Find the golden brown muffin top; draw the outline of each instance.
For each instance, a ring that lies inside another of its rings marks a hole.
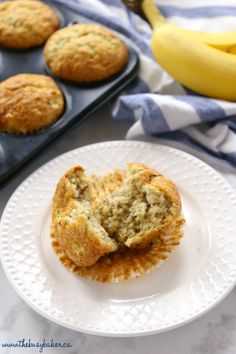
[[[44,75],[32,74],[18,74],[5,80],[0,83],[0,131],[11,133],[29,133],[38,131],[48,126],[62,114],[64,107],[64,99],[60,90],[52,78]]]
[[[93,82],[105,79],[115,74],[124,66],[128,59],[128,50],[120,38],[103,26],[94,23],[92,24],[81,24],[73,25],[55,32],[49,39],[46,44],[44,51],[45,59],[49,67],[55,75],[67,80],[82,82]]]
[[[58,29],[60,23],[57,14],[47,5],[39,1],[27,0],[19,0],[17,1],[6,1],[0,4],[0,45],[8,48],[17,49],[29,48],[31,47],[40,45],[44,43],[52,33]]]

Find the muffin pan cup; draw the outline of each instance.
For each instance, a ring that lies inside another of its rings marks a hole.
[[[0,82],[11,76],[21,73],[29,73],[49,75],[53,78],[62,91],[65,99],[65,107],[63,115],[54,123],[49,127],[39,132],[33,134],[21,135],[0,132],[0,184],[4,182],[13,174],[38,153],[45,151],[45,147],[65,132],[71,127],[86,118],[97,109],[107,102],[135,78],[138,70],[139,64],[138,54],[131,44],[123,39],[128,49],[129,55],[128,61],[126,65],[119,73],[108,80],[102,82],[91,84],[87,84],[73,83],[61,80],[52,74],[45,62],[43,56],[43,46],[26,50],[11,50],[0,48]],[[90,23],[91,21],[67,9],[62,5],[52,6],[59,13],[62,27],[76,23]]]

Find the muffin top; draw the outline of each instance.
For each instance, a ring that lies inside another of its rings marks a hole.
[[[127,48],[121,39],[116,35],[103,26],[94,23],[92,24],[77,24],[59,30],[50,37],[46,44],[44,51],[45,59],[49,67],[54,74],[59,77],[68,80],[80,82],[94,82],[106,79],[115,74],[124,66],[128,59],[128,52]]]
[[[56,31],[60,23],[57,14],[47,5],[39,1],[25,0],[20,0],[16,1],[7,1],[0,4],[0,45],[12,49],[25,49],[43,44],[54,31]]]
[[[23,133],[23,134],[35,132],[49,126],[54,121],[61,116],[64,108],[64,99],[60,90],[52,78],[44,75],[32,74],[19,74],[9,78],[0,83],[0,131],[11,133]]]

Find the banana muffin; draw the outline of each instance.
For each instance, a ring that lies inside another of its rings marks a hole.
[[[24,134],[36,132],[50,125],[62,115],[64,108],[64,98],[61,91],[53,79],[48,76],[35,74],[18,74],[5,80],[0,83],[0,131],[10,133],[20,133]]]
[[[60,180],[57,186],[53,200],[52,215],[52,228],[51,232],[55,234],[62,248],[70,259],[80,266],[89,266],[95,263],[99,258],[105,254],[116,250],[117,246],[116,242],[110,238],[100,223],[97,214],[95,214],[90,203],[92,197],[89,177],[85,175],[84,170],[80,165],[68,170]]]
[[[78,266],[67,256],[61,247],[55,235],[52,232],[52,245],[55,252],[62,264],[70,271],[76,275],[78,275],[90,280],[101,282],[108,282],[117,283],[122,281],[139,277],[152,271],[162,265],[162,264],[171,254],[180,243],[183,233],[183,229],[184,219],[180,216],[172,223],[167,227],[161,229],[157,237],[153,240],[151,244],[144,248],[127,248],[119,249],[115,252],[111,252],[99,258],[97,262],[91,266]]]
[[[44,44],[51,34],[59,28],[60,22],[56,13],[47,5],[39,1],[27,0],[20,0],[16,1],[7,1],[0,3],[0,45],[7,48],[16,49],[24,49]]]
[[[129,164],[125,170],[118,170],[103,177],[99,176],[87,176],[82,166],[77,166],[69,170],[60,180],[53,199],[52,214],[52,224],[51,233],[58,242],[61,249],[70,260],[77,266],[93,266],[102,256],[118,250],[131,249],[141,249],[149,246],[153,240],[159,237],[161,230],[175,222],[180,217],[181,205],[179,194],[174,184],[159,173],[141,164]]]
[[[128,52],[127,48],[121,39],[116,35],[103,26],[95,24],[78,24],[67,27],[57,31],[49,38],[45,46],[44,51],[45,61],[52,72],[57,76],[63,79],[72,81],[89,83],[107,79],[121,70],[128,60]]]

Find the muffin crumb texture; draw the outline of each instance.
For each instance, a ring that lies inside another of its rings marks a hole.
[[[33,133],[43,129],[47,127],[60,117],[64,109],[64,100],[62,92],[52,78],[44,75],[32,74],[18,74],[5,80],[0,83],[0,131],[10,133],[22,134]]]
[[[12,49],[25,49],[40,45],[46,42],[50,35],[59,28],[60,22],[58,17],[54,10],[43,2],[30,0],[19,0],[17,1],[7,1],[0,3],[0,45]]]
[[[51,233],[53,241],[53,246],[63,264],[74,272],[87,278],[99,281],[111,281],[115,282],[136,277],[148,272],[164,260],[179,243],[182,233],[183,219],[181,215],[181,202],[176,186],[162,175],[144,165],[137,163],[131,163],[123,170],[116,170],[103,176],[87,175],[82,167],[78,166],[71,169],[63,176],[59,182],[53,199]]]
[[[78,82],[90,83],[104,80],[112,76],[121,70],[128,60],[128,51],[122,40],[116,35],[103,26],[98,24],[77,24],[62,29],[53,34],[48,40],[44,49],[45,60],[52,72],[57,76],[63,79]]]

